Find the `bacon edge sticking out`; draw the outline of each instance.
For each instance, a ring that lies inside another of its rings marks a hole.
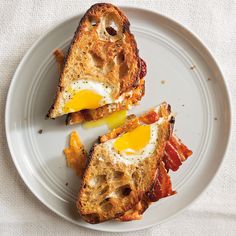
[[[145,62],[141,57],[140,59],[140,73],[139,77],[142,78],[144,78],[146,76],[147,72],[147,66]]]
[[[155,202],[162,198],[169,196],[170,196],[176,193],[176,191],[173,191],[171,181],[163,162],[161,161],[157,170],[156,177],[154,181],[152,189],[147,194],[148,198],[150,202]]]
[[[187,148],[188,147],[184,145],[179,138],[177,138],[173,133],[166,145],[165,152],[165,154],[163,158],[163,161],[165,165],[166,170],[169,171],[170,168],[173,171],[177,171],[182,164],[182,162],[186,160],[191,154],[192,156],[192,151]]]

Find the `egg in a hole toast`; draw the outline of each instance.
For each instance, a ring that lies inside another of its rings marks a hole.
[[[141,61],[134,36],[130,31],[130,24],[126,16],[116,7],[110,4],[104,3],[100,3],[92,6],[85,14],[81,20],[71,44],[62,69],[55,99],[47,115],[50,118],[55,118],[59,116],[69,114],[67,120],[68,124],[80,123],[89,120],[99,119],[113,112],[130,108],[139,102],[144,94],[144,74],[145,63]]]
[[[186,158],[193,153],[173,135],[174,118],[171,114],[170,107],[167,103],[162,103],[161,105],[139,117],[134,116],[123,125],[100,137],[100,143],[95,145],[91,150],[88,165],[85,171],[77,203],[77,206],[82,217],[86,221],[90,223],[98,223],[113,219],[118,219],[124,221],[139,219],[142,214],[148,207],[150,203],[176,193],[172,189],[170,178],[168,175],[168,170],[174,168],[179,167]],[[167,149],[168,145],[172,147]],[[178,162],[176,159],[177,154]]]

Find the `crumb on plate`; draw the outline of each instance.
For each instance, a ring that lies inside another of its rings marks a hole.
[[[166,81],[165,80],[161,80],[161,84],[165,84]]]
[[[58,66],[59,72],[61,72],[63,67],[64,61],[64,54],[61,49],[55,49],[53,53],[54,56],[56,60]]]

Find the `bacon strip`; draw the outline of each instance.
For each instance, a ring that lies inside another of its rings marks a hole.
[[[171,182],[170,177],[167,172],[165,168],[164,163],[161,161],[157,170],[156,178],[155,179],[151,191],[147,193],[148,198],[150,202],[154,202],[159,200],[160,199],[165,197],[170,196],[176,193],[176,192],[172,190],[172,186]]]
[[[177,138],[173,133],[166,145],[165,152],[165,154],[163,158],[158,167],[157,172],[156,178],[154,181],[152,190],[148,193],[148,197],[150,202],[154,202],[157,201],[162,198],[175,194],[176,192],[172,190],[172,186],[170,178],[168,174],[169,168],[173,171],[177,171],[182,164],[183,160],[184,162],[191,154],[192,156],[192,151],[187,148],[188,147],[184,145],[179,138]]]
[[[140,60],[140,72],[139,77],[142,78],[146,76],[147,72],[147,66],[145,62],[141,57]]]
[[[177,171],[182,164],[182,162],[186,160],[191,154],[192,156],[192,151],[187,148],[181,141],[181,140],[174,135],[172,133],[172,135],[166,145],[165,152],[165,154],[163,158],[163,161],[165,165],[166,170],[169,171],[170,168],[173,171]]]
[[[151,124],[157,122],[160,117],[158,111],[152,110],[139,117],[139,120],[144,123],[147,124]]]
[[[174,135],[172,135],[169,141],[175,148],[178,152],[180,154],[181,160],[182,162],[186,160],[188,157],[192,155],[192,151],[187,148],[187,146],[185,146],[179,138]]]

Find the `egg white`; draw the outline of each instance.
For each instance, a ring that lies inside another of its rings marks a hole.
[[[77,93],[83,90],[89,90],[93,91],[101,96],[102,96],[101,105],[102,106],[106,104],[110,104],[114,102],[114,98],[113,100],[112,95],[113,88],[103,83],[87,79],[82,79],[80,80],[74,81],[66,88],[65,89],[60,97],[58,102],[59,104],[58,109],[58,113],[63,114],[65,114],[63,110],[66,103],[70,101],[76,94]]]
[[[70,86],[68,90],[67,88],[64,92],[63,97],[65,102],[67,102],[78,92],[84,90],[90,90],[95,92],[103,97],[101,102],[101,106],[102,105],[108,104],[113,102],[112,93],[112,89],[111,87],[100,82],[90,80],[80,79],[82,80],[74,81]]]
[[[76,94],[77,93],[83,90],[89,90],[93,91],[101,96],[102,96],[101,105],[102,106],[108,104],[113,104],[120,103],[128,96],[128,97],[132,96],[132,91],[126,93],[121,95],[116,99],[114,99],[112,95],[113,89],[113,87],[108,85],[101,82],[95,81],[85,78],[86,79],[82,79],[75,81],[73,81],[63,92],[61,97],[60,95],[59,102],[58,111],[60,114],[64,114],[63,109],[66,103],[70,101]],[[108,108],[112,110],[112,106]]]
[[[151,131],[150,139],[147,145],[142,149],[137,152],[134,152],[134,154],[129,154],[128,156],[125,152],[121,152],[119,153],[115,150],[114,145],[114,144],[117,139],[117,138],[109,140],[103,144],[108,152],[113,158],[114,163],[121,162],[127,165],[134,164],[141,161],[150,156],[155,152],[156,147],[157,143],[158,131],[158,126],[162,121],[163,123],[162,117],[160,120],[150,125],[151,127],[150,131]],[[131,151],[132,153],[132,150],[125,150],[127,151]]]

